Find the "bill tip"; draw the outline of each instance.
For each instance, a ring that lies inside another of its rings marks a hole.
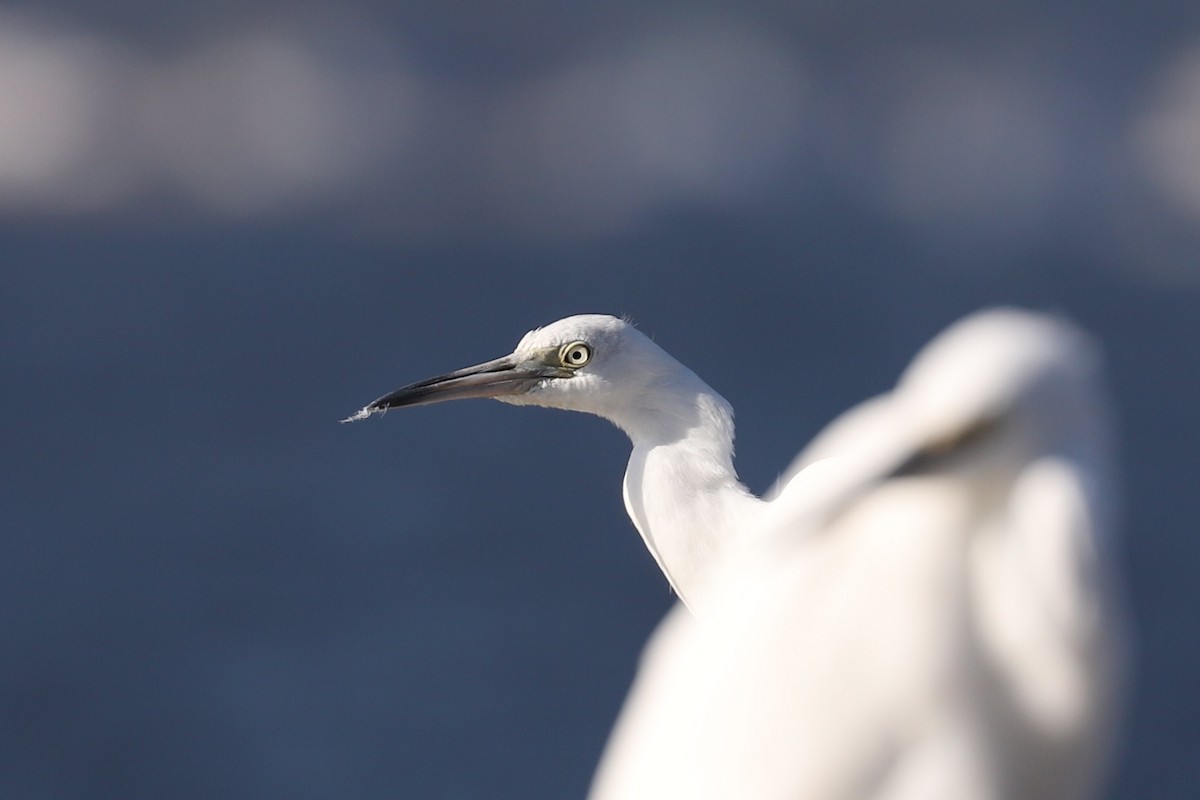
[[[359,421],[367,418],[377,411],[379,409],[373,409],[369,406],[366,406],[349,416],[339,421],[344,424]]]

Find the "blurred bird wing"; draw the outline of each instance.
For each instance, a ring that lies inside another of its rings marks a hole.
[[[1109,521],[1098,508],[1102,493],[1082,466],[1103,468],[1103,459],[1083,450],[1077,461],[1055,456],[1012,465],[1003,486],[990,487],[987,462],[975,461],[976,470],[905,471],[904,453],[917,454],[941,421],[939,398],[954,398],[923,383],[926,393],[914,399],[902,391],[868,400],[835,420],[799,455],[774,492],[775,497],[704,592],[702,616],[675,609],[652,638],[593,785],[592,800],[675,797],[756,800],[923,800],[930,798],[1062,800],[1083,798],[1104,756],[1096,737],[1107,737],[1116,683],[1107,654],[1112,646],[1101,562],[1096,545]],[[958,374],[953,365],[975,358],[976,336],[954,351],[950,365],[919,356],[924,378]],[[975,408],[948,403],[948,411],[966,414]]]
[[[593,786],[593,800],[673,797],[778,799],[808,797],[830,800],[862,798],[984,797],[983,745],[970,738],[973,728],[942,709],[954,706],[938,699],[960,690],[951,681],[963,655],[958,645],[964,604],[961,565],[945,542],[961,540],[962,506],[931,481],[913,481],[876,491],[820,535],[791,538],[766,531],[773,546],[745,552],[711,589],[704,618],[694,618],[678,607],[665,620],[648,645],[636,682],[611,738]]]
[[[894,397],[889,393],[866,400],[846,411],[829,423],[796,457],[780,477],[768,498],[773,501],[785,492],[792,494],[795,490],[793,484],[802,473],[817,462],[852,454],[862,449],[864,443],[872,438],[890,440],[897,439],[894,413]]]
[[[1119,597],[1103,547],[1109,522],[1094,478],[1068,458],[1047,457],[1031,463],[1020,475],[1010,497],[1004,536],[978,536],[972,545],[971,567],[977,630],[995,675],[1020,723],[1008,732],[1012,738],[1002,743],[1002,751],[1022,753],[1022,797],[1089,797],[1100,779],[1111,741],[1125,672],[1124,624]],[[1027,749],[1032,741],[1039,752]]]

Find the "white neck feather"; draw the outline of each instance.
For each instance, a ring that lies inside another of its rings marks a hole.
[[[733,414],[727,402],[697,379],[697,391],[684,399],[674,392],[668,407],[638,412],[634,426],[616,422],[629,434],[634,446],[624,480],[624,497],[627,511],[674,590],[686,604],[696,601],[701,584],[763,502],[739,482],[733,466]]]

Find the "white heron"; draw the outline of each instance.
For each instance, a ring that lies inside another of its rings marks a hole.
[[[394,408],[463,398],[488,397],[518,405],[536,405],[592,413],[612,421],[631,438],[633,449],[622,485],[626,510],[678,597],[691,604],[699,583],[739,533],[767,505],[740,483],[733,466],[734,415],[728,402],[628,322],[608,315],[571,316],[525,334],[511,355],[412,384],[376,399],[346,421],[353,421]]]
[[[594,782],[592,798],[740,798],[1028,800],[1084,797],[1096,779],[1113,725],[1119,651],[1099,552],[1108,520],[1105,416],[1092,343],[1067,324],[1019,311],[991,311],[970,318],[936,340],[913,364],[894,393],[861,406],[831,426],[800,456],[800,466],[836,454],[837,461],[797,472],[769,503],[751,495],[733,471],[733,413],[725,400],[630,324],[602,314],[570,317],[526,334],[511,355],[403,387],[368,404],[347,422],[398,407],[475,397],[588,412],[610,419],[634,444],[624,483],[625,508],[680,599],[703,614],[696,620],[682,607],[672,612],[653,638]]]
[[[1120,621],[1104,559],[1112,510],[1107,421],[1096,348],[1082,333],[1064,322],[1012,309],[977,314],[953,326],[918,355],[893,392],[843,415],[801,455],[800,465],[817,462],[793,479],[789,491],[743,531],[745,542],[705,587],[702,618],[676,608],[654,634],[593,783],[591,800],[662,798],[769,800],[1079,800],[1096,791],[1114,732],[1121,673]]]

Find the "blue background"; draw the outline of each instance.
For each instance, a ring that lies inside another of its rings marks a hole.
[[[628,442],[599,418],[476,402],[421,408],[346,427],[336,421],[396,385],[507,353],[527,329],[576,312],[624,313],[731,401],[738,413],[738,470],[760,492],[822,425],[849,405],[889,387],[915,350],[953,320],[979,307],[1009,302],[1068,314],[1103,340],[1120,415],[1126,510],[1121,562],[1138,631],[1138,671],[1110,797],[1190,796],[1200,781],[1200,652],[1196,615],[1200,252],[1200,94],[1200,10],[1187,4],[1007,3],[981,10],[946,2],[814,4],[479,4],[173,7],[113,2],[0,12],[0,74],[26,76],[0,88],[0,642],[0,796],[18,798],[581,797],[648,634],[672,599],[624,512],[619,493]],[[109,93],[99,111],[48,90],[42,79]],[[666,89],[629,111],[626,92],[661,79]],[[65,123],[88,127],[83,143],[53,137]],[[37,135],[4,134],[24,114]],[[346,107],[347,86],[379,93]]]

